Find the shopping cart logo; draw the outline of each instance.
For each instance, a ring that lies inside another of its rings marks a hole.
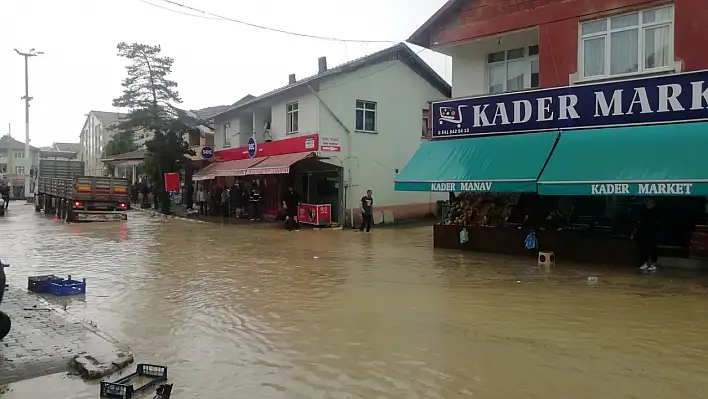
[[[468,107],[465,105],[458,105],[457,108],[451,107],[440,107],[439,110],[440,115],[439,122],[441,125],[445,122],[456,124],[459,129],[463,121],[462,109]]]

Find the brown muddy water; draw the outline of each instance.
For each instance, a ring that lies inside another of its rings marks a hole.
[[[36,215],[26,205],[0,221],[2,259],[12,264],[9,283],[25,285],[27,275],[53,273],[88,278],[88,295],[66,301],[67,310],[90,321],[132,347],[138,362],[168,365],[175,398],[504,398],[705,398],[708,393],[708,303],[707,277],[662,270],[652,275],[593,267],[560,264],[549,272],[541,270],[530,260],[431,249],[431,228],[377,229],[368,234],[349,231],[308,230],[292,233],[269,227],[233,226],[152,218],[133,212],[128,222],[68,225]],[[98,398],[98,387],[61,374],[13,384],[2,399],[49,397],[54,398]],[[587,276],[599,276],[597,284],[588,284]]]

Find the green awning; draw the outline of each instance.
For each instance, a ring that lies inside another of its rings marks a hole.
[[[564,131],[538,183],[538,192],[542,195],[618,195],[641,196],[708,196],[708,123],[695,123],[673,124],[570,131]]]
[[[416,153],[397,177],[395,183],[395,190],[400,191],[483,192],[535,192],[537,179],[558,137],[559,132],[543,132],[538,133],[496,136],[451,140],[440,140],[423,143]]]

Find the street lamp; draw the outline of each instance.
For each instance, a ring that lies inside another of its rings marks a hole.
[[[44,54],[44,53],[33,48],[29,52],[25,53],[15,49],[14,50],[17,54],[24,57],[25,77],[25,94],[21,99],[25,100],[25,145],[24,149],[25,161],[25,165],[29,160],[30,167],[25,169],[25,183],[24,188],[25,198],[29,197],[28,192],[30,189],[30,170],[33,166],[30,154],[29,121],[29,112],[30,102],[33,98],[29,96],[28,71],[28,58]]]

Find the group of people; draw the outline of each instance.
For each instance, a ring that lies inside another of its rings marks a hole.
[[[213,215],[226,217],[233,216],[240,218],[244,218],[248,217],[252,220],[260,220],[261,216],[261,209],[262,195],[258,184],[254,184],[249,190],[242,184],[235,182],[230,188],[225,185],[219,186],[213,186],[210,190],[202,186],[197,192],[197,203],[200,215]],[[187,198],[191,198],[190,194]]]

